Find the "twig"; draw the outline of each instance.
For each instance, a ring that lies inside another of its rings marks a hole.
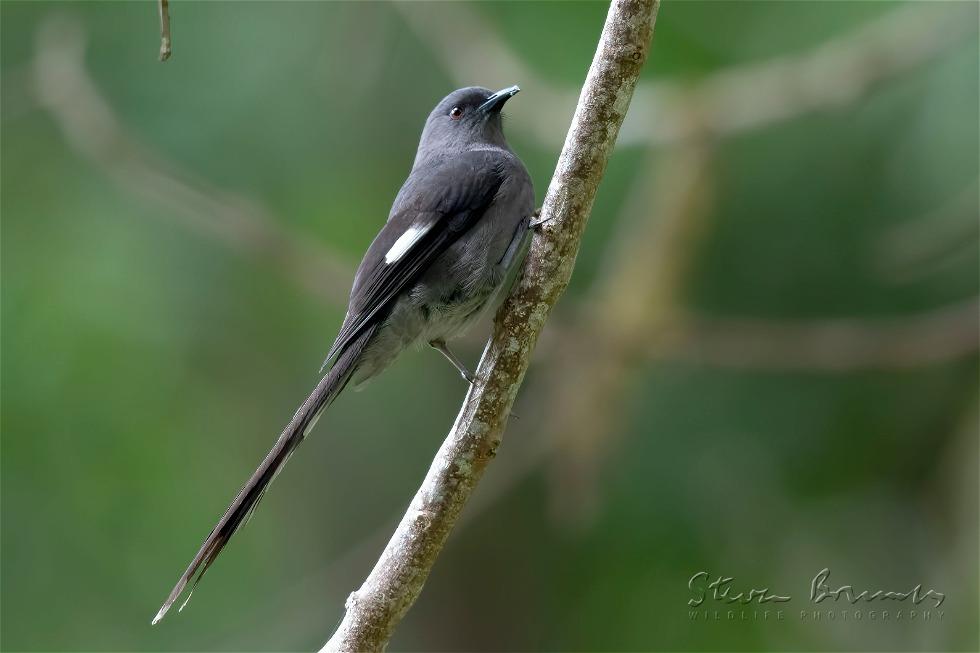
[[[161,62],[169,59],[172,53],[171,46],[170,15],[169,17],[169,0],[159,0],[159,9],[161,28],[161,42],[159,54],[159,59]]]
[[[648,51],[658,0],[614,0],[610,7],[597,50],[542,209],[545,225],[533,242],[521,277],[496,316],[494,332],[477,371],[478,381],[469,391],[451,432],[443,444],[419,490],[376,565],[360,589],[349,596],[345,617],[323,651],[382,650],[401,619],[416,599],[454,523],[489,461],[494,457],[516,395],[528,366],[530,355],[547,318],[569,280],[592,203]]]
[[[645,82],[637,87],[632,109],[619,137],[620,144],[662,144],[674,142],[705,132],[723,136],[756,129],[812,111],[839,107],[860,98],[882,82],[894,78],[934,57],[977,30],[975,14],[970,3],[911,3],[805,52],[727,68],[694,82]],[[520,115],[526,136],[548,144],[562,142],[561,126],[574,105],[575,90],[550,83],[530,70],[480,17],[478,11],[464,3],[396,3],[392,4],[438,55],[457,83],[470,84],[479,79],[489,83],[511,83],[516,78],[536,93],[535,111]]]

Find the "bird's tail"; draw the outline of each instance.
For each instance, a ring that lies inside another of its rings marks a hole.
[[[211,532],[190,564],[179,580],[153,620],[153,624],[159,622],[192,581],[191,592],[240,526],[248,520],[272,481],[307,434],[312,429],[321,413],[342,391],[355,371],[358,360],[375,328],[368,328],[338,356],[336,363],[321,380],[311,394],[297,411],[261,464],[249,479]],[[180,608],[190,599],[190,594]]]

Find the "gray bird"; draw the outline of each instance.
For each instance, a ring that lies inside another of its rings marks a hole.
[[[384,370],[406,348],[426,343],[442,353],[470,383],[474,377],[445,344],[474,321],[502,285],[523,246],[534,207],[534,189],[525,167],[508,145],[503,134],[501,108],[520,90],[515,85],[495,93],[477,86],[455,90],[436,105],[426,121],[411,172],[394,200],[387,222],[370,245],[356,273],[346,316],[323,366],[329,370],[289,422],[271,450],[215,526],[153,620],[160,621],[193,578],[196,585],[238,528],[249,518],[273,479],[314,425],[322,412],[350,382],[361,384]]]

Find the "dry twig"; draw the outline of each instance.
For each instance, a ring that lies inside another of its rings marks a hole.
[[[161,27],[161,42],[159,54],[160,61],[165,61],[169,59],[172,53],[171,44],[170,15],[169,17],[169,0],[159,0],[159,11]]]

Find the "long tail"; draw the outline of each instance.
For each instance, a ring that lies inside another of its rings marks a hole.
[[[198,552],[152,621],[153,625],[161,620],[193,579],[191,592],[240,526],[246,522],[273,480],[295,450],[315,424],[322,411],[338,396],[351,378],[361,354],[374,331],[373,327],[366,330],[340,354],[331,370],[323,377],[311,394],[297,411],[261,464],[244,486],[206,539]]]

